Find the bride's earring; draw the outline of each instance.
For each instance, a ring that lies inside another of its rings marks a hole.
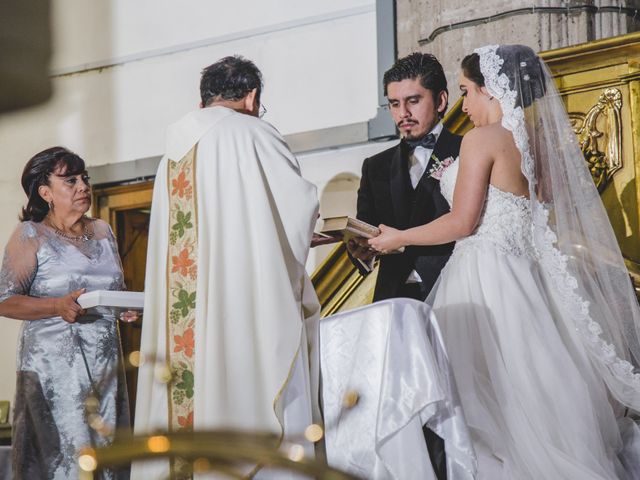
[[[48,204],[49,210],[52,211],[53,211],[54,207],[54,205],[53,201],[49,201]]]

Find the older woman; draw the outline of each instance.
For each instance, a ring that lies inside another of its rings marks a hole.
[[[17,356],[17,379],[13,441],[13,465],[15,479],[77,479],[77,453],[80,447],[109,443],[108,431],[91,429],[85,410],[85,399],[92,395],[99,400],[98,412],[108,430],[128,423],[127,399],[122,375],[118,374],[120,352],[117,325],[112,315],[87,315],[75,300],[85,291],[101,289],[120,290],[124,287],[122,270],[114,237],[107,223],[84,216],[91,206],[91,191],[84,161],[79,156],[61,147],[53,147],[38,153],[26,164],[22,177],[22,185],[29,201],[22,212],[21,221],[7,244],[0,276],[0,315],[23,321]],[[127,473],[105,472],[106,478],[123,478]]]

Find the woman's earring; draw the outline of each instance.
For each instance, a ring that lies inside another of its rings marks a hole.
[[[48,204],[49,210],[52,211],[53,211],[54,207],[53,201],[49,201]]]

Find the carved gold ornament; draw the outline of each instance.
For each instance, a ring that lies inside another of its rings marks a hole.
[[[616,171],[622,168],[621,143],[621,118],[622,96],[621,91],[616,88],[607,88],[600,96],[597,103],[586,113],[568,113],[574,131],[578,137],[580,147],[599,192],[603,191],[610,181]]]

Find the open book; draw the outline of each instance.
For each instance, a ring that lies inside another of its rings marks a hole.
[[[336,243],[342,241],[346,243],[352,238],[372,239],[380,234],[380,229],[361,220],[347,216],[341,216],[339,217],[329,217],[324,219],[323,227],[319,232],[315,232],[312,241],[311,247],[325,244]],[[387,252],[391,254],[404,252],[404,247],[390,252]]]
[[[311,247],[343,241],[346,243],[351,238],[356,237],[368,239],[373,238],[379,234],[380,230],[376,227],[360,220],[346,216],[330,217],[324,219],[322,229],[318,232],[314,232],[312,240]]]
[[[83,309],[87,309],[89,314],[99,314],[108,312],[117,315],[123,311],[132,310],[142,311],[144,304],[144,292],[117,291],[105,290],[96,290],[82,294],[78,297],[77,302]]]

